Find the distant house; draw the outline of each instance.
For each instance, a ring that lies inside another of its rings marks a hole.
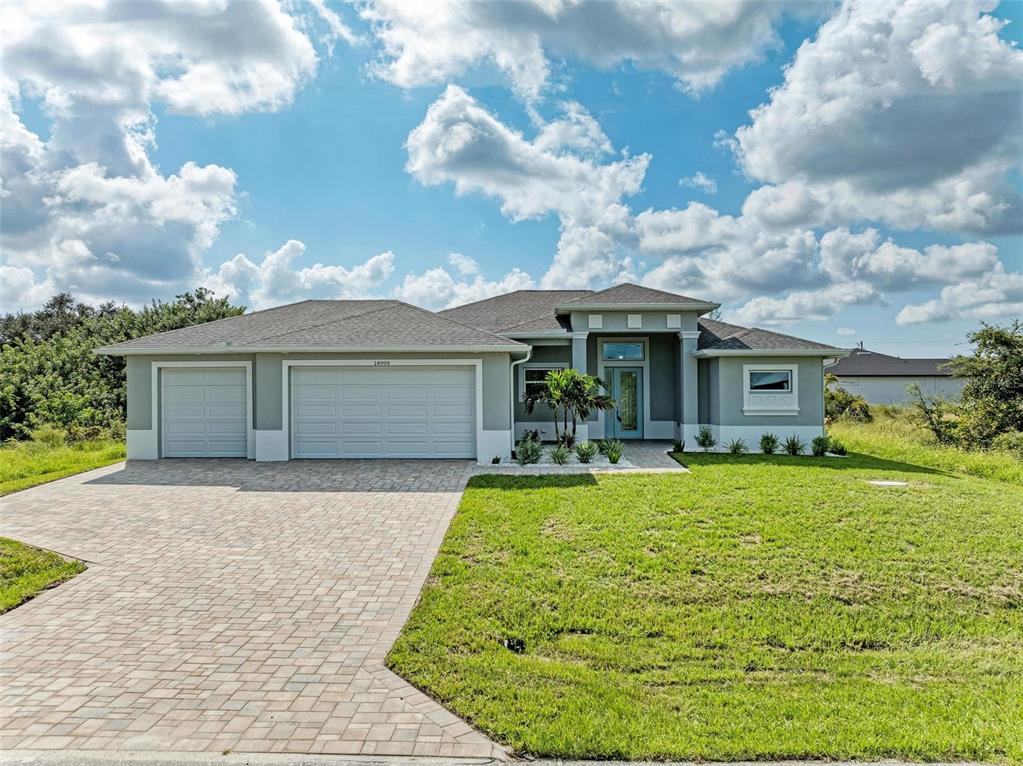
[[[841,359],[827,370],[838,378],[840,386],[850,392],[862,395],[869,403],[886,404],[903,404],[912,400],[905,387],[916,382],[924,393],[951,399],[958,398],[964,383],[962,379],[953,377],[947,366],[949,358],[903,358],[891,356],[857,347],[849,356]]]

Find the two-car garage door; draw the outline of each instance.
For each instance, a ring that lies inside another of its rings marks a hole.
[[[476,456],[475,432],[475,371],[473,367],[447,366],[401,366],[306,367],[294,366],[291,372],[291,451],[294,458],[331,458],[426,457],[471,458]]]

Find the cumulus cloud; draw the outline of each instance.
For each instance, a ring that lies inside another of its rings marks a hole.
[[[685,187],[697,189],[707,194],[716,194],[718,190],[716,182],[701,171],[699,171],[693,175],[688,177],[684,177],[679,180],[679,185]]]
[[[752,299],[727,316],[730,320],[743,324],[783,325],[802,320],[819,320],[829,318],[848,306],[878,302],[881,296],[871,285],[863,282],[847,282],[812,291],[795,291],[782,298],[774,298],[763,296]]]
[[[1023,53],[999,36],[1004,23],[986,13],[987,3],[958,0],[928,0],[912,3],[847,1],[820,29],[815,38],[803,43],[768,102],[751,111],[751,122],[737,131],[732,145],[742,167],[751,178],[768,183],[751,194],[742,211],[768,226],[827,226],[864,220],[881,221],[905,230],[923,227],[957,231],[996,233],[1019,228],[1021,209],[1019,194],[1011,188],[1006,175],[1020,168],[1023,137],[1020,82],[1023,78]]]
[[[480,300],[516,290],[533,288],[535,284],[527,273],[515,268],[496,281],[487,280],[482,274],[463,271],[461,267],[469,260],[475,267],[475,261],[458,255],[459,260],[454,261],[449,256],[449,263],[460,273],[454,277],[450,271],[440,267],[429,269],[420,274],[408,273],[401,284],[394,289],[394,296],[398,299],[433,310],[451,307]],[[475,274],[471,280],[466,278]]]
[[[759,60],[765,50],[780,44],[775,27],[786,8],[807,9],[807,4],[734,0],[707,3],[682,3],[669,0],[581,2],[574,0],[516,0],[496,3],[485,0],[461,0],[443,3],[413,3],[396,0],[373,0],[362,5],[361,16],[368,21],[381,45],[381,53],[372,70],[380,77],[404,88],[447,82],[479,64],[493,64],[508,77],[517,93],[530,100],[540,95],[552,76],[551,58],[571,58],[607,69],[627,61],[637,68],[663,70],[674,76],[685,90],[696,93],[716,85],[729,70]]]
[[[896,316],[896,323],[906,325],[965,318],[969,319],[992,320],[1008,317],[1018,318],[1023,316],[1023,274],[1016,272],[1006,272],[1000,262],[993,270],[977,279],[965,281],[943,288],[938,297],[919,304],[904,306]]]
[[[289,240],[277,250],[265,253],[261,262],[257,264],[242,253],[222,263],[216,271],[207,271],[203,281],[205,286],[219,294],[224,294],[252,309],[260,309],[295,301],[313,298],[336,299],[370,297],[394,272],[394,255],[389,251],[373,256],[362,263],[349,268],[338,265],[325,265],[318,262],[310,266],[295,268],[294,261],[305,255],[305,244],[296,240]]]
[[[187,162],[167,176],[149,159],[157,125],[151,108],[159,101],[172,111],[198,115],[234,115],[249,111],[279,109],[290,103],[296,90],[314,73],[318,58],[308,38],[274,0],[225,0],[216,4],[181,3],[141,6],[130,0],[113,0],[102,3],[64,3],[56,16],[50,4],[17,3],[0,6],[0,28],[4,29],[4,72],[0,80],[0,149],[3,155],[2,208],[3,263],[17,271],[19,281],[32,274],[32,290],[72,290],[90,299],[118,298],[136,302],[189,287],[200,272],[201,258],[217,236],[221,225],[236,213],[236,176],[230,168]],[[27,128],[18,114],[23,98],[38,100],[51,125],[49,137],[41,138]]]

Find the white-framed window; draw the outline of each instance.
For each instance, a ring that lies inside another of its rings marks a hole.
[[[631,329],[642,328],[642,314],[627,314],[627,327]]]
[[[602,329],[602,314],[588,314],[588,329]]]
[[[645,358],[645,342],[638,340],[634,341],[630,340],[607,340],[601,342],[601,357],[603,361],[643,361]]]
[[[768,365],[743,365],[743,411],[747,414],[766,414],[789,415],[798,413],[798,365]]]
[[[551,363],[541,363],[529,364],[520,366],[519,381],[520,396],[528,394],[535,394],[544,383],[547,373],[553,370],[559,370],[568,368],[568,363],[561,363],[553,362]]]

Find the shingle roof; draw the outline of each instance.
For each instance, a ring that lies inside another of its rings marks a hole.
[[[590,290],[520,290],[437,312],[441,316],[492,332],[540,332],[565,330],[565,323],[556,318],[554,308],[560,302],[566,302],[575,298],[592,294]]]
[[[698,342],[698,350],[760,351],[802,350],[844,351],[834,346],[758,328],[747,328],[701,317],[697,322],[701,333]]]
[[[207,351],[306,348],[380,348],[413,347],[427,349],[434,347],[475,347],[520,346],[518,342],[453,320],[399,301],[388,300],[323,301],[315,299],[136,339],[101,349],[105,352],[131,352],[145,349],[164,352],[199,349]]]
[[[841,360],[828,371],[838,376],[886,377],[895,376],[929,376],[952,377],[952,372],[945,366],[949,363],[949,358],[899,358],[863,349],[854,349],[851,355]]]
[[[563,301],[557,305],[568,305],[572,303],[577,303],[581,305],[607,305],[612,304],[635,305],[649,304],[658,305],[671,304],[680,306],[690,304],[703,306],[710,305],[718,305],[710,302],[630,283],[622,283],[600,291],[586,294],[571,300]]]

